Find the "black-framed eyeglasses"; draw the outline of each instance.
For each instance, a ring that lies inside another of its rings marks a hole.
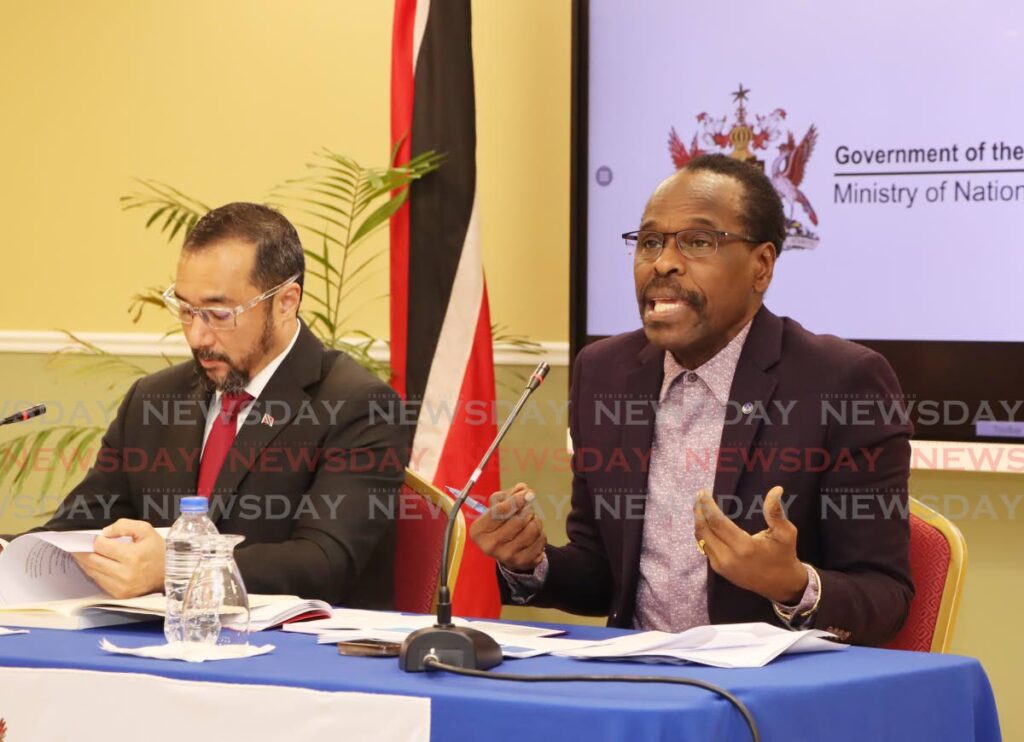
[[[685,258],[707,258],[716,252],[721,241],[725,239],[740,240],[757,245],[764,241],[725,231],[700,228],[681,230],[672,234],[650,230],[642,230],[623,233],[622,237],[633,253],[637,261],[646,262],[653,262],[661,256],[669,237],[674,237],[677,249]]]

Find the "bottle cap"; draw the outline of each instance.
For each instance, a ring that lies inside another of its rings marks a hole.
[[[206,512],[208,509],[208,502],[206,498],[202,497],[183,497],[180,502],[180,512],[183,513]]]

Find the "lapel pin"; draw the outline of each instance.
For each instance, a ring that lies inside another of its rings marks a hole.
[[[275,420],[270,414],[265,413],[261,419],[261,423],[271,428],[274,424]]]
[[[747,402],[742,405],[741,410],[742,413],[748,415],[753,412],[754,406],[751,402]]]

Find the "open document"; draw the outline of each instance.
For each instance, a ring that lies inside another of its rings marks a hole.
[[[77,629],[124,623],[134,620],[131,616],[88,611],[89,603],[110,599],[82,570],[73,559],[72,554],[93,552],[93,542],[101,531],[39,532],[25,534],[11,541],[0,554],[0,625]]]
[[[80,629],[158,619],[162,619],[166,611],[166,598],[161,592],[133,598],[115,599],[107,595],[93,595],[83,598],[17,604],[12,606],[0,606],[0,625],[60,629]],[[304,599],[295,596],[250,594],[250,631],[261,631],[277,627],[289,622],[330,616],[331,607],[323,601]]]
[[[163,618],[167,601],[161,593],[119,600],[106,595],[77,565],[71,554],[92,552],[94,541],[101,531],[70,531],[66,532],[40,532],[25,534],[13,540],[0,554],[0,625],[64,629],[80,629]],[[257,631],[280,626],[283,622],[331,616],[331,607],[323,601],[302,599],[295,596],[250,594],[251,630]],[[164,537],[168,529],[156,529]]]
[[[101,531],[75,531],[71,532],[41,532],[25,534],[11,541],[0,554],[0,606],[25,603],[82,598],[103,593],[98,587],[78,566],[72,557],[73,553],[92,552],[94,539]]]

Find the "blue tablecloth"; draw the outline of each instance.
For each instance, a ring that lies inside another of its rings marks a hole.
[[[432,740],[509,740],[513,742],[635,740],[750,740],[750,735],[739,713],[726,701],[704,690],[674,685],[611,683],[516,683],[448,675],[403,673],[393,658],[340,657],[334,645],[317,645],[313,636],[271,631],[256,636],[257,641],[276,644],[274,653],[244,660],[191,664],[105,654],[96,646],[103,635],[120,646],[140,646],[162,642],[158,624],[148,624],[77,632],[33,629],[29,635],[0,637],[0,666],[63,667],[115,672],[140,672],[191,680],[295,686],[331,691],[363,691],[431,697]],[[702,679],[727,688],[749,706],[765,740],[828,742],[992,741],[1001,739],[991,687],[979,662],[971,658],[851,647],[848,651],[782,657],[764,668],[739,670],[579,661],[550,657],[505,661],[499,670],[531,674],[599,673],[604,674],[651,674]],[[603,638],[620,632],[601,628],[566,626],[572,638]]]

